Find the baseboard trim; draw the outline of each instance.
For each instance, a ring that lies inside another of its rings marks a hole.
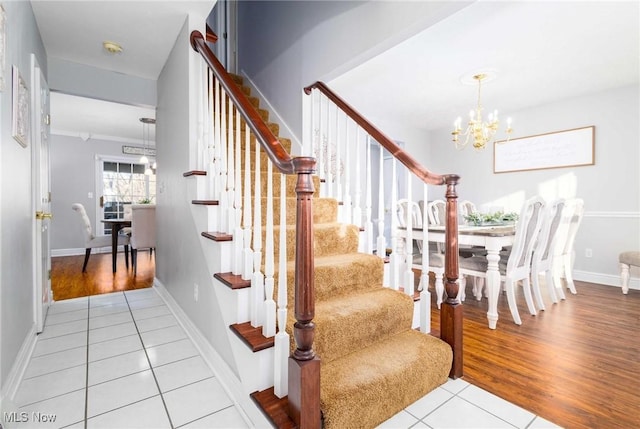
[[[226,392],[240,411],[243,418],[250,427],[268,427],[269,423],[250,397],[244,390],[241,381],[232,374],[234,374],[228,365],[206,339],[162,283],[159,279],[154,278],[154,288],[174,314],[176,318],[203,358],[212,370]]]
[[[12,404],[23,377],[35,347],[37,338],[35,323],[33,324],[27,334],[13,364],[5,382],[2,386],[2,390],[0,394],[0,401],[3,405],[0,411],[5,411],[6,403],[8,402]]]
[[[86,250],[85,248],[69,248],[65,249],[51,249],[51,257],[73,256],[84,255]],[[92,254],[103,253],[111,253],[111,247],[106,247],[104,248],[96,248],[92,249]]]
[[[579,270],[573,270],[573,276],[575,280],[599,284],[621,288],[621,283],[620,276],[615,275],[598,273]],[[635,289],[640,290],[640,278],[635,278],[631,277],[629,284],[630,289]]]

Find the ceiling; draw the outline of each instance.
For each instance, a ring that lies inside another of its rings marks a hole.
[[[478,1],[331,82],[330,86],[365,115],[374,120],[381,117],[399,124],[427,130],[451,126],[456,116],[464,116],[476,103],[477,87],[462,83],[460,79],[482,70],[490,70],[497,75],[494,80],[483,85],[482,102],[487,109],[499,109],[501,117],[531,107],[625,85],[637,84],[640,79],[640,3],[636,1],[611,2],[601,1],[574,2],[570,1],[530,2]],[[48,56],[150,79],[157,78],[188,12],[207,16],[214,1],[31,1]],[[98,136],[111,136],[115,140],[140,140],[143,135],[139,117],[155,117],[153,109],[128,106],[54,93],[51,106],[54,132]],[[102,41],[114,39],[124,47],[123,53],[115,56],[107,55],[102,48]],[[514,128],[520,118],[514,116]]]
[[[162,69],[188,14],[193,13],[199,16],[208,16],[216,0],[198,1],[105,1],[95,0],[73,1],[56,1],[32,0],[31,4],[42,39],[48,56],[142,78],[156,80]],[[78,135],[84,138],[105,138],[116,141],[141,142],[143,130],[139,117],[155,117],[155,108],[134,106],[52,92],[51,99],[52,133]],[[121,54],[108,54],[102,45],[104,41],[116,42],[124,48]],[[150,127],[151,138],[154,139],[155,127]]]
[[[576,2],[572,1],[527,2],[519,1],[478,1],[331,82],[330,86],[363,114],[374,122],[379,118],[420,129],[430,130],[453,126],[453,121],[460,115],[464,120],[477,101],[477,83],[470,78],[471,85],[460,82],[481,70],[493,70],[496,74],[495,80],[482,84],[482,105],[488,110],[498,109],[502,119],[517,111],[573,97],[638,83],[640,78],[640,1],[613,2],[601,1]],[[519,120],[527,120],[513,116],[515,129]]]

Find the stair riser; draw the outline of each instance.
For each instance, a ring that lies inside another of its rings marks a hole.
[[[338,206],[336,199],[324,199],[317,199],[313,201],[313,220],[314,224],[335,222],[337,218]],[[288,197],[286,200],[286,224],[290,225],[294,225],[296,221],[297,198],[293,197]],[[280,222],[280,198],[274,198],[273,204],[274,210],[274,218],[273,225],[279,226]],[[262,210],[262,224],[266,226],[266,214],[267,210],[266,203],[266,198],[264,198],[261,206]]]

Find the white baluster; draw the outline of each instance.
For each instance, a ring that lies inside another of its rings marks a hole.
[[[351,190],[351,185],[350,164],[352,147],[351,140],[349,133],[349,127],[348,125],[350,122],[346,116],[344,116],[345,121],[344,138],[343,142],[345,147],[345,170],[344,175],[345,179],[343,203],[344,215],[341,221],[347,223],[351,223],[352,221],[353,214]]]
[[[222,105],[220,111],[220,140],[220,183],[221,189],[219,205],[220,208],[218,212],[219,216],[218,231],[222,232],[226,232],[227,226],[228,209],[227,178],[227,122],[226,107],[228,102],[228,98],[225,90],[221,87],[221,103]]]
[[[264,314],[265,316],[262,331],[263,336],[268,338],[274,336],[276,332],[276,304],[273,297],[274,291],[274,255],[273,194],[273,175],[272,162],[268,161],[267,170],[267,193],[265,249],[265,278],[264,283],[266,299],[264,305]]]
[[[287,261],[286,238],[286,198],[285,175],[281,174],[280,201],[280,221],[279,244],[278,300],[278,332],[275,339],[275,344],[274,360],[275,364],[274,385],[274,393],[277,397],[282,398],[288,394],[288,357],[290,353],[290,337],[286,330],[287,312],[287,301],[288,297],[287,286]]]
[[[431,325],[430,321],[431,315],[431,302],[430,293],[428,289],[429,285],[429,262],[428,227],[427,205],[428,197],[428,189],[426,184],[423,184],[423,188],[422,233],[422,270],[420,280],[419,289],[421,290],[420,297],[420,330],[424,333],[429,333],[431,330]]]
[[[317,102],[317,107],[314,116],[317,121],[317,128],[313,129],[316,134],[316,138],[314,138],[314,142],[316,142],[315,152],[317,160],[317,170],[319,178],[321,179],[320,184],[320,194],[323,198],[327,196],[326,169],[326,152],[324,146],[324,133],[323,108],[323,102],[326,103],[326,101],[322,94],[318,93]]]
[[[355,176],[355,190],[353,211],[352,213],[353,219],[352,223],[360,228],[362,224],[361,197],[361,171],[360,167],[362,154],[361,135],[360,128],[356,123],[355,136],[355,152],[356,156],[355,169],[356,167]],[[364,252],[365,246],[363,238],[363,233],[359,233],[360,238],[358,245],[358,252]]]
[[[330,105],[327,101],[326,112],[326,128],[327,132],[326,155],[326,177],[327,197],[334,197],[333,173],[334,163],[332,159],[332,137],[333,139],[332,125],[330,117]]]
[[[243,273],[243,242],[244,240],[242,226],[242,194],[241,171],[241,119],[239,113],[236,116],[236,124],[235,129],[236,133],[235,142],[235,164],[234,168],[235,172],[234,183],[235,181],[234,204],[234,228],[233,232],[234,250],[234,260],[233,275],[239,275]]]
[[[245,145],[244,143],[245,153],[244,182],[243,226],[243,257],[242,280],[251,280],[253,271],[253,252],[251,248],[252,230],[251,192],[251,165],[250,158],[251,154],[250,143],[250,130],[248,124],[245,124]]]
[[[208,129],[207,152],[205,167],[207,174],[206,178],[207,188],[206,196],[210,199],[217,199],[214,186],[216,177],[215,164],[215,131],[214,127],[215,123],[215,116],[217,112],[214,107],[215,97],[215,88],[217,85],[217,80],[214,81],[213,73],[209,69],[208,74],[209,83],[208,86],[208,91],[209,95],[208,100],[208,108],[207,123]]]
[[[385,218],[384,209],[385,204],[384,197],[384,177],[383,173],[384,169],[384,150],[382,146],[378,146],[379,150],[379,166],[378,189],[378,222],[377,220],[378,233],[376,245],[376,252],[379,257],[384,259],[386,256],[386,240],[384,236],[384,216]]]
[[[406,223],[407,227],[406,232],[406,245],[405,243],[406,261],[405,274],[403,280],[403,286],[406,294],[412,297],[414,293],[414,277],[412,269],[413,261],[413,228],[414,224],[413,220],[412,199],[412,188],[411,190],[412,175],[409,170],[407,173],[407,198]]]
[[[366,239],[365,240],[365,253],[373,254],[373,234],[372,211],[372,185],[371,156],[371,144],[368,136],[365,145],[366,143],[366,176],[365,199],[365,217],[364,230]]]
[[[214,108],[213,127],[213,173],[211,179],[211,189],[213,190],[212,197],[216,200],[220,200],[221,188],[220,179],[221,181],[220,170],[220,83],[216,78],[215,80]],[[212,228],[212,225],[208,226]]]
[[[262,229],[261,196],[260,145],[256,138],[255,155],[255,165],[254,214],[253,247],[253,256],[254,268],[251,287],[253,298],[253,306],[251,310],[251,326],[256,327],[261,326],[264,320],[264,302],[265,298],[264,283],[264,275],[260,270],[261,266],[262,250]]]
[[[335,153],[336,157],[335,168],[335,177],[334,179],[336,183],[336,199],[344,205],[342,185],[342,181],[341,154],[341,147],[345,145],[341,143],[340,139],[339,116],[339,111],[337,106],[335,106],[335,129],[333,133],[334,137],[335,145]]]
[[[391,245],[392,251],[390,257],[390,266],[391,288],[395,290],[399,290],[399,280],[400,258],[398,242],[397,196],[397,171],[396,173],[397,165],[396,158],[392,156],[392,167],[391,190]]]
[[[228,103],[229,103],[228,132],[227,167],[227,202],[228,206],[227,213],[227,224],[225,227],[224,232],[231,234],[235,228],[235,209],[234,205],[235,197],[235,158],[234,154],[235,148],[234,117],[234,113],[237,117],[238,113],[235,109],[235,105],[231,103],[230,97]]]

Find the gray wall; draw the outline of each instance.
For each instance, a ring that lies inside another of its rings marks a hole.
[[[302,88],[318,80],[328,81],[471,3],[437,1],[365,2],[343,1],[338,2],[316,1],[293,2],[287,1],[238,1],[238,35],[239,71],[247,74],[273,106],[300,141],[302,122]]]
[[[32,160],[31,156],[32,144],[25,149],[11,137],[11,66],[15,64],[30,87],[31,79],[30,53],[35,53],[39,64],[45,74],[47,69],[47,58],[31,7],[30,2],[4,2],[3,6],[6,12],[6,43],[5,88],[0,94],[0,261],[1,270],[0,275],[0,387],[3,388],[20,348],[34,325],[33,268],[34,253],[33,240],[35,226],[31,184],[32,180]]]
[[[156,106],[156,81],[101,69],[56,58],[49,58],[49,72],[48,76],[50,89],[69,94],[110,101],[118,102],[126,104]]]
[[[449,128],[433,132],[430,136],[432,162],[442,171],[459,173],[462,177],[458,190],[460,199],[469,199],[479,205],[499,205],[508,210],[518,211],[523,200],[539,193],[546,199],[577,196],[585,200],[585,217],[576,239],[575,278],[615,285],[619,284],[618,254],[622,251],[640,249],[640,139],[638,132],[640,123],[640,88],[633,85],[511,113],[516,123],[514,138],[595,125],[595,165],[569,168],[493,174],[493,148],[478,152],[470,148],[460,151],[454,149]],[[593,258],[585,258],[585,248],[593,249]],[[434,189],[433,197],[442,197],[442,189]]]
[[[101,225],[97,224],[96,213],[97,199],[101,196],[96,194],[96,156],[100,155],[115,156],[121,158],[127,158],[122,153],[123,143],[103,140],[90,139],[85,141],[78,137],[58,135],[52,135],[50,150],[51,166],[52,210],[53,218],[51,224],[51,246],[53,257],[68,254],[74,250],[82,249],[80,254],[84,253],[84,241],[79,216],[70,208],[73,203],[83,203],[97,236]],[[139,157],[129,157],[133,162],[137,161]],[[90,192],[94,194],[94,198],[87,197]]]
[[[204,22],[192,19],[186,22],[158,79],[157,136],[156,142],[159,168],[157,178],[158,191],[156,221],[159,232],[156,261],[156,277],[162,283],[195,325],[232,369],[237,372],[228,337],[228,327],[224,324],[203,253],[201,249],[201,231],[195,228],[191,211],[191,199],[187,188],[188,180],[181,175],[190,169],[189,149],[190,143],[195,145],[197,127],[195,123],[196,110],[190,103],[190,95],[194,90],[189,81],[189,72],[203,60],[190,47],[189,38],[190,30]],[[199,285],[199,300],[194,302],[193,293],[194,282]],[[206,210],[205,206],[196,209]]]

